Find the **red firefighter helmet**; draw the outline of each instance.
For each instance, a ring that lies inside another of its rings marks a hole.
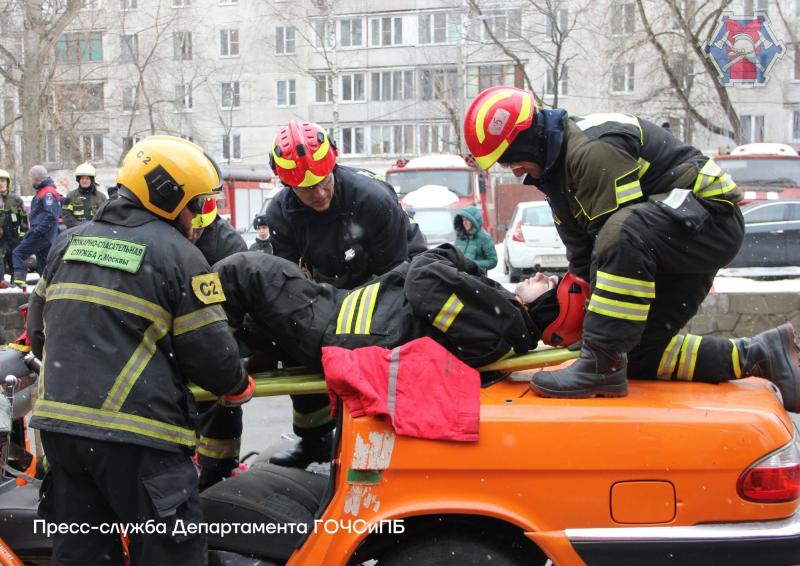
[[[309,187],[319,183],[330,174],[336,163],[337,153],[336,146],[323,128],[313,122],[299,122],[292,120],[288,125],[281,128],[273,141],[270,157],[270,164],[273,171],[281,180],[284,184],[290,187]]]
[[[210,198],[205,198],[199,213],[196,214],[191,220],[192,228],[198,229],[207,227],[211,225],[217,217],[218,213],[216,202],[216,199]]]
[[[543,343],[553,346],[564,347],[575,343],[581,338],[583,322],[586,309],[586,302],[591,296],[590,286],[587,282],[571,273],[567,272],[558,285],[556,295],[559,306],[559,313],[556,319],[544,329],[542,336]]]
[[[488,169],[499,159],[520,132],[531,126],[535,114],[534,95],[529,91],[507,86],[490,87],[483,91],[474,99],[466,113],[464,124],[464,135],[467,146],[481,169]]]

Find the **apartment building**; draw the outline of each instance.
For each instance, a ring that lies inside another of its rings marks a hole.
[[[223,165],[233,168],[266,170],[270,143],[279,126],[291,119],[311,119],[331,129],[343,160],[382,171],[397,159],[426,153],[462,151],[460,123],[467,105],[479,90],[498,83],[533,88],[546,105],[556,102],[574,114],[621,111],[671,123],[676,134],[709,151],[733,145],[728,138],[707,133],[679,102],[662,73],[659,53],[649,44],[636,2],[625,0],[560,0],[543,9],[529,0],[398,0],[389,4],[372,0],[89,0],[55,43],[54,67],[42,90],[47,102],[42,160],[53,169],[68,169],[84,159],[95,163],[109,182],[125,149],[149,133],[179,134],[200,144]],[[766,87],[727,87],[731,102],[741,118],[744,141],[768,140],[800,144],[800,68],[792,39],[800,11],[800,2],[736,0],[731,5],[734,14],[766,13],[787,51],[771,70]],[[649,25],[674,34],[665,43],[683,81],[694,88],[692,101],[700,112],[724,123],[710,78],[689,51],[679,25],[665,20],[664,0],[645,0],[644,5],[654,15]],[[9,127],[14,136],[1,138],[3,160],[19,148],[23,133],[19,122]],[[20,19],[11,17],[0,29],[4,46],[14,47]],[[3,92],[4,123],[20,108],[7,83]],[[694,3],[678,3],[692,24]]]

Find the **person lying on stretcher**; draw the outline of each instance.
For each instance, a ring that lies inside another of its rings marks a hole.
[[[481,269],[452,246],[446,244],[421,254],[354,290],[343,290],[307,279],[299,267],[276,256],[248,252],[233,255],[214,265],[213,269],[219,274],[226,299],[224,306],[231,325],[239,329],[243,340],[253,350],[278,350],[278,356],[313,369],[321,368],[321,347],[339,346],[351,349],[364,346],[395,347],[422,336],[431,337],[470,366],[479,368],[514,353],[522,354],[536,348],[540,339],[551,345],[566,346],[579,340],[588,284],[569,274],[564,279],[539,273],[519,284],[514,294],[487,277]]]

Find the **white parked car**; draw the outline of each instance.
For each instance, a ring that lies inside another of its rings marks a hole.
[[[518,202],[504,241],[504,270],[512,283],[518,282],[522,276],[537,271],[566,271],[568,266],[565,248],[557,232],[549,205],[544,201]]]

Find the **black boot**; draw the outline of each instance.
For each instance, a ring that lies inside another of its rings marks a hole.
[[[299,442],[293,447],[274,454],[270,457],[269,462],[276,465],[304,469],[310,464],[316,462],[323,463],[331,461],[333,442],[333,433],[329,432],[320,437],[301,438]]]
[[[795,339],[795,332],[791,323],[787,323],[778,327],[761,333],[752,338],[742,338],[735,341],[739,352],[741,368],[743,377],[756,376],[766,379],[776,385],[782,396],[784,408],[788,411],[796,413],[800,412],[800,365],[798,361],[798,349]]]
[[[537,394],[544,397],[571,398],[604,397],[622,397],[627,395],[627,354],[607,350],[584,340],[579,359],[567,368],[551,371],[542,371],[534,374],[529,387]]]
[[[26,284],[27,271],[23,270],[14,270],[12,281],[12,285],[19,287],[24,287]]]
[[[198,485],[199,491],[201,492],[221,481],[225,480],[231,477],[233,469],[229,467],[217,468],[200,466]]]

